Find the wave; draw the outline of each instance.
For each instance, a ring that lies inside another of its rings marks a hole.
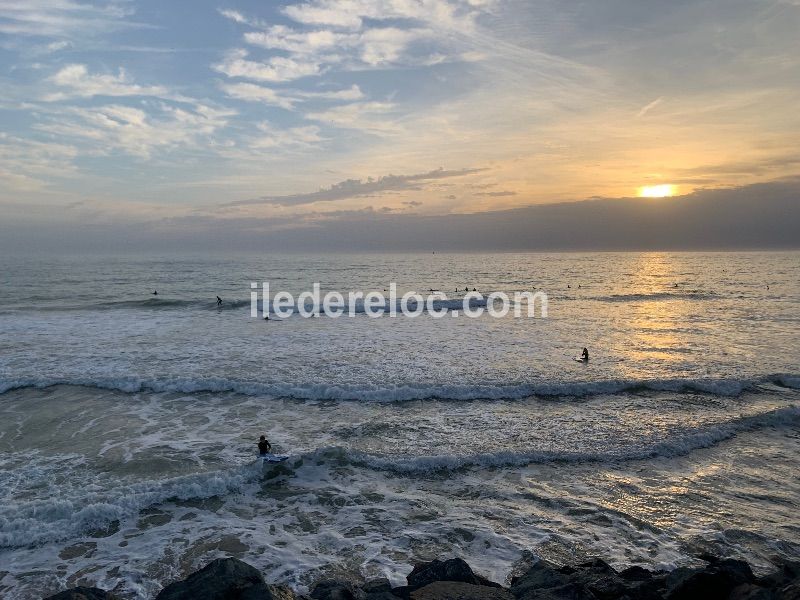
[[[121,486],[101,493],[92,493],[76,498],[62,497],[18,503],[0,511],[0,548],[27,547],[72,537],[87,531],[105,529],[113,522],[133,517],[146,508],[172,500],[195,500],[230,494],[261,478],[263,471],[261,464],[255,463],[232,469]]]
[[[719,298],[720,296],[713,292],[703,292],[699,290],[688,290],[690,291],[672,292],[638,293],[630,294],[614,294],[606,296],[597,296],[590,299],[604,302],[625,302],[648,301],[685,300],[707,300]]]
[[[235,393],[250,396],[263,396],[315,401],[334,400],[344,401],[397,402],[416,400],[514,400],[532,397],[581,397],[649,390],[680,393],[701,393],[720,396],[737,396],[747,391],[757,390],[759,386],[770,384],[792,389],[800,389],[800,375],[780,373],[747,379],[628,379],[593,381],[478,384],[400,384],[396,385],[342,384],[270,382],[216,378],[176,378],[150,379],[135,377],[86,377],[0,378],[0,394],[16,389],[53,387],[59,385],[77,386],[130,393],[146,392],[159,393]]]
[[[770,427],[792,425],[800,421],[800,407],[792,405],[760,414],[740,418],[707,428],[698,428],[685,431],[670,439],[639,447],[602,452],[577,452],[547,451],[517,452],[509,451],[456,456],[452,455],[424,456],[409,458],[397,458],[379,457],[359,452],[349,452],[352,463],[363,465],[377,470],[394,472],[407,475],[455,471],[472,467],[487,468],[522,467],[533,464],[554,463],[591,463],[622,462],[658,458],[669,458],[687,455],[696,450],[711,447],[738,434]],[[340,457],[344,450],[336,448],[320,451],[323,456]]]
[[[153,297],[139,300],[112,301],[83,304],[63,304],[44,307],[47,312],[56,312],[134,310],[160,311],[179,310],[231,310],[250,309],[251,300],[223,300],[222,305],[217,305],[216,299],[169,299]],[[464,306],[463,298],[432,300],[432,309],[438,311],[462,310]],[[401,303],[398,299],[393,305],[388,301],[382,304],[372,305],[371,310],[378,312],[389,312],[393,308],[399,313],[401,309]],[[19,311],[44,309],[41,305],[23,306],[1,310],[0,314]],[[357,314],[364,314],[366,310],[364,301],[358,298],[352,305],[352,313]],[[470,308],[487,307],[487,299],[470,298],[469,303]],[[409,311],[415,311],[418,305],[415,301],[408,301]],[[309,314],[314,306],[310,301],[302,305]],[[350,312],[351,306],[346,301],[342,309],[345,313]],[[262,310],[263,302],[259,300],[255,303],[260,314]],[[270,302],[268,307],[270,314],[274,313],[274,305]],[[429,311],[426,301],[419,309]],[[320,304],[319,315],[326,316],[325,312]],[[294,313],[298,312],[299,305],[294,305]]]
[[[166,502],[195,500],[246,492],[247,485],[256,483],[275,472],[255,462],[213,472],[119,486],[106,491],[18,503],[0,511],[0,548],[28,547],[73,537],[89,531],[107,529],[112,522],[134,518],[143,510]],[[594,452],[538,451],[525,452],[505,451],[467,455],[451,455],[404,457],[379,456],[338,446],[326,447],[295,455],[278,469],[285,469],[284,474],[302,478],[305,462],[315,469],[324,464],[338,467],[347,465],[406,476],[439,476],[469,468],[492,469],[523,467],[535,464],[560,463],[604,463],[684,456],[696,450],[711,447],[738,434],[766,428],[792,425],[800,421],[800,407],[788,406],[757,415],[744,417],[710,427],[690,429],[679,433],[664,441],[657,440],[641,446]]]

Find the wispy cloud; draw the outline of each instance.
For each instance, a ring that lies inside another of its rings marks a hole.
[[[264,61],[256,61],[248,59],[248,52],[243,49],[237,49],[228,53],[221,63],[213,64],[212,68],[218,72],[232,78],[242,78],[266,82],[281,82],[292,81],[300,78],[319,74],[323,72],[321,64],[316,60],[301,59],[279,56],[273,56]]]
[[[481,172],[485,168],[476,168],[456,170],[446,170],[442,168],[430,172],[408,175],[387,175],[376,179],[370,178],[366,180],[349,179],[311,193],[287,195],[283,196],[268,196],[229,203],[223,206],[239,206],[269,204],[285,206],[293,206],[323,202],[333,202],[353,198],[390,192],[419,189],[432,181],[448,178],[465,176]]]
[[[338,128],[349,129],[358,129],[380,134],[393,132],[399,130],[391,121],[375,117],[391,113],[396,108],[392,102],[356,102],[337,106],[321,112],[311,112],[306,114],[306,119],[322,122]]]
[[[269,25],[235,10],[220,10],[222,16],[254,30],[243,33],[243,40],[248,46],[286,54],[269,56],[261,60],[248,58],[248,52],[242,48],[233,50],[212,68],[230,77],[245,78],[257,81],[282,82],[322,74],[332,69],[345,71],[401,65],[430,65],[446,61],[451,56],[467,56],[460,50],[455,52],[446,46],[454,40],[440,34],[443,30],[464,34],[474,31],[476,16],[486,3],[461,0],[428,0],[424,2],[409,2],[405,0],[350,0],[344,4],[327,0],[314,1],[285,6],[283,12],[295,25]],[[413,26],[400,27],[394,23],[405,20]]]
[[[61,69],[47,80],[52,84],[65,89],[61,91],[47,94],[43,99],[49,102],[53,102],[71,98],[89,98],[95,96],[150,96],[163,97],[168,95],[168,89],[162,86],[142,86],[133,83],[124,69],[120,68],[116,75],[108,74],[93,74],[89,73],[87,66],[82,64],[70,64]]]
[[[7,189],[23,191],[43,190],[55,179],[72,178],[78,174],[73,162],[80,150],[73,145],[49,142],[40,142],[0,133],[0,180]]]
[[[199,104],[191,109],[169,105],[165,103],[149,104],[147,109],[116,104],[90,108],[72,107],[54,111],[49,119],[35,126],[36,129],[68,139],[92,142],[92,149],[86,152],[102,155],[116,151],[145,159],[150,158],[155,150],[179,147],[193,147],[226,125],[228,118],[234,113]]]
[[[98,5],[70,0],[7,0],[0,3],[0,33],[19,36],[50,37],[70,38],[110,31],[116,29],[143,26],[126,19],[134,13],[129,2],[113,1]]]
[[[281,90],[246,82],[238,83],[222,83],[220,87],[228,97],[249,102],[257,102],[280,107],[289,110],[294,110],[299,103],[311,100],[340,101],[352,101],[362,99],[364,95],[359,86],[355,85],[345,89],[326,91]]]
[[[637,118],[641,118],[645,116],[649,112],[658,106],[662,103],[664,99],[663,97],[659,97],[641,108],[638,112],[636,116]]]

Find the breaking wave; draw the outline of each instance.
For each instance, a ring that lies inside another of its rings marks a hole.
[[[432,399],[447,400],[511,400],[532,397],[581,397],[644,390],[672,392],[692,392],[723,396],[735,396],[764,384],[771,384],[793,389],[800,389],[800,374],[773,374],[751,379],[631,379],[565,382],[523,382],[488,384],[401,384],[393,385],[304,383],[251,381],[215,377],[203,378],[174,378],[152,379],[136,377],[85,377],[0,378],[0,394],[16,389],[29,388],[45,388],[60,385],[78,386],[129,393],[145,392],[162,393],[236,393],[244,395],[289,398],[301,400],[328,400],[386,402]]]

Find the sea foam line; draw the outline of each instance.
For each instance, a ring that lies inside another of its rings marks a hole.
[[[236,393],[249,396],[261,396],[307,400],[326,400],[392,402],[429,399],[452,400],[512,400],[533,397],[581,397],[641,390],[673,392],[696,392],[722,396],[736,396],[765,384],[774,384],[792,389],[800,389],[800,375],[778,373],[749,379],[623,379],[583,382],[547,382],[492,384],[423,384],[385,385],[357,384],[353,385],[313,383],[265,382],[219,378],[176,378],[150,379],[134,377],[78,377],[0,378],[0,395],[15,389],[52,387],[59,385],[77,386],[131,393],[145,392],[162,393]]]
[[[623,462],[656,458],[669,458],[687,455],[696,450],[712,447],[740,433],[755,431],[763,428],[791,425],[800,421],[800,407],[793,405],[741,418],[707,428],[698,428],[685,431],[668,440],[640,447],[607,452],[572,452],[544,451],[518,452],[508,451],[457,456],[453,455],[421,456],[410,458],[381,457],[359,452],[349,452],[351,461],[377,470],[394,472],[408,475],[455,471],[471,467],[486,468],[522,467],[534,464],[559,463],[584,463]],[[338,448],[317,451],[324,456],[326,452],[335,455],[343,451]]]

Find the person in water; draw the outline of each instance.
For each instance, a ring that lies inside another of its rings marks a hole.
[[[589,353],[587,348],[585,347],[584,346],[581,356],[581,360],[588,361],[589,359]]]
[[[263,434],[258,442],[259,455],[263,456],[270,453],[272,448],[270,443]]]
[[[222,304],[222,300],[218,295],[217,298],[217,306],[221,306]]]
[[[155,291],[151,294],[154,295],[158,295],[158,294],[157,290],[153,290]]]

